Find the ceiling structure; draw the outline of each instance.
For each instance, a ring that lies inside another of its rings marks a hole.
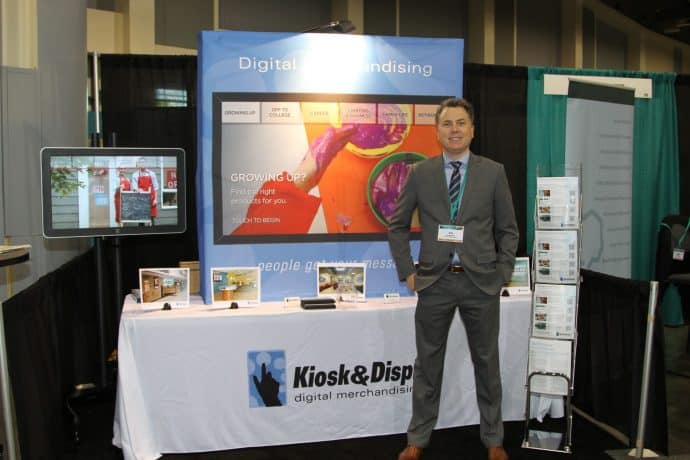
[[[668,37],[686,44],[690,44],[690,0],[600,0],[605,4],[634,20],[645,27]]]

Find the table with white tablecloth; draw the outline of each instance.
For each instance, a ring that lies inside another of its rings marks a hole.
[[[122,448],[125,459],[154,459],[165,453],[200,452],[259,446],[289,444],[389,434],[406,432],[411,412],[412,367],[415,356],[414,333],[414,297],[402,297],[396,304],[377,299],[351,303],[339,302],[336,309],[307,311],[273,302],[240,309],[214,308],[193,297],[191,307],[164,311],[144,309],[128,295],[121,318],[118,345],[118,384],[113,443]],[[504,421],[524,419],[530,296],[502,297],[500,344]],[[479,420],[471,361],[463,325],[456,317],[450,332],[438,428],[477,424]],[[278,397],[270,405],[256,396],[259,381],[275,380]],[[259,364],[267,360],[273,371],[271,375]]]

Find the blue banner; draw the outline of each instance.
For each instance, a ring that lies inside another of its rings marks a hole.
[[[281,300],[287,296],[315,297],[317,290],[316,263],[362,262],[366,264],[366,297],[379,297],[388,292],[412,295],[398,280],[385,238],[386,218],[393,203],[394,189],[398,188],[410,163],[440,153],[433,131],[435,105],[444,97],[462,95],[463,40],[457,39],[435,39],[349,35],[236,32],[204,32],[200,34],[199,67],[199,135],[197,187],[201,293],[206,303],[211,303],[210,268],[253,266],[261,269],[261,301]]]

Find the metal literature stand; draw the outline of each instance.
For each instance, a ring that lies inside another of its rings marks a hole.
[[[538,177],[535,204],[535,233],[532,263],[534,286],[532,298],[529,345],[528,350],[528,367],[523,448],[572,454],[572,401],[577,335],[577,311],[580,287],[581,227],[581,170],[577,175],[560,177]],[[564,425],[560,431],[548,431],[554,429],[550,423],[542,429],[530,429],[532,402],[533,395],[541,403],[545,402],[553,408],[555,403],[559,410],[565,399],[564,414]]]

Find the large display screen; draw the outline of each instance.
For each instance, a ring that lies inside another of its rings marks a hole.
[[[43,208],[43,231],[45,237],[71,237],[179,233],[184,232],[186,227],[185,168],[185,155],[183,149],[139,148],[114,148],[46,147],[41,150],[41,173]]]
[[[214,240],[216,244],[304,241],[337,241],[382,240],[386,238],[387,226],[398,196],[413,163],[440,154],[435,131],[435,111],[443,96],[412,96],[282,93],[213,93],[213,182]]]

